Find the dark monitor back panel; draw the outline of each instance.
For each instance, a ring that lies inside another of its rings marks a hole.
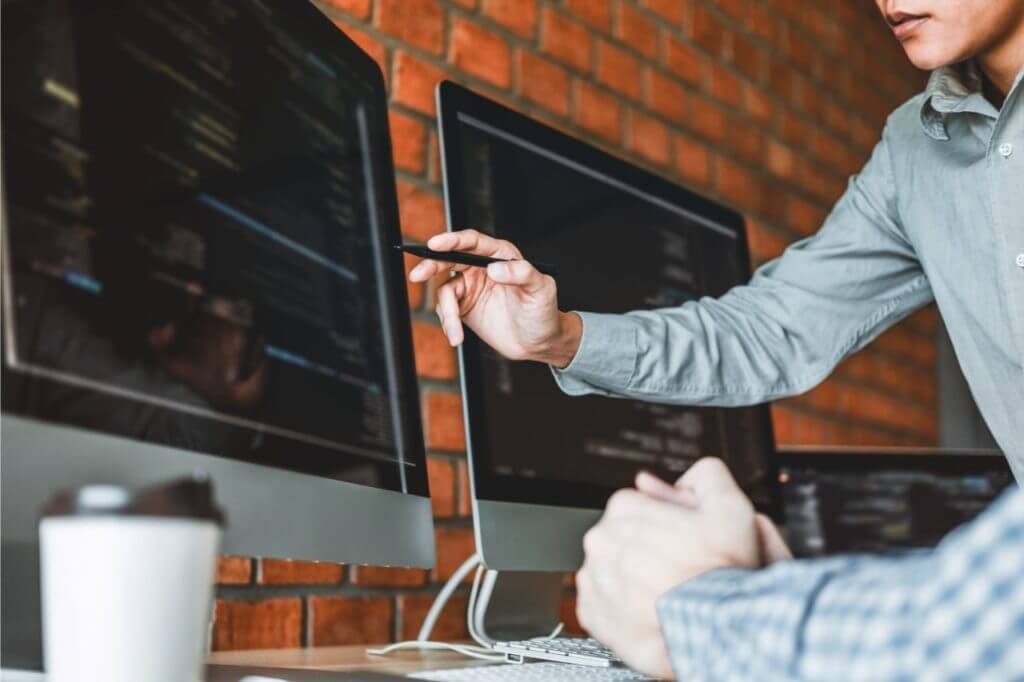
[[[1004,457],[997,453],[879,451],[847,452],[801,450],[778,453],[787,528],[792,549],[797,556],[808,557],[842,553],[874,553],[934,546],[950,531],[980,514],[1006,489],[1016,483]]]
[[[375,63],[306,0],[223,1],[24,0],[3,2],[4,336],[3,410],[20,416],[391,490],[427,495],[422,438],[401,256],[391,248],[399,237],[383,77]]]
[[[744,222],[738,213],[451,83],[443,83],[440,92],[446,196],[451,229],[474,228],[517,244],[529,259],[552,263],[558,267],[558,295],[561,309],[608,313],[681,306],[704,296],[718,296],[750,277]],[[775,498],[771,452],[773,445],[767,406],[727,409],[661,404],[593,395],[573,397],[561,392],[545,364],[507,361],[470,334],[461,350],[475,494],[478,499],[599,509],[613,490],[631,485],[637,469],[647,469],[674,481],[700,456],[724,457],[743,486],[764,509],[772,509]]]

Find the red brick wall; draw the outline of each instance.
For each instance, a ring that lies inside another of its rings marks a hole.
[[[409,239],[420,240],[443,229],[433,91],[436,80],[449,77],[741,209],[747,216],[755,262],[777,256],[788,243],[815,231],[875,142],[887,113],[924,83],[906,61],[869,0],[810,3],[791,0],[323,0],[322,10],[377,60],[388,79],[402,224]],[[382,641],[413,636],[438,586],[472,550],[463,432],[454,353],[447,347],[432,315],[434,286],[410,288],[434,510],[437,519],[438,565],[434,572],[231,558],[222,560],[214,642],[217,649],[311,646]],[[936,441],[935,312],[931,309],[915,315],[843,365],[832,379],[805,396],[783,401],[773,408],[778,439],[781,443],[918,444]],[[464,637],[464,593],[454,602],[437,633],[441,637]],[[572,618],[571,595],[566,595],[566,618]]]

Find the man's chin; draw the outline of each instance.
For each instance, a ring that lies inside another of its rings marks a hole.
[[[945,66],[956,63],[962,60],[959,54],[950,53],[949,49],[936,49],[930,45],[918,45],[911,41],[902,45],[910,62],[917,68],[924,71],[932,71]]]

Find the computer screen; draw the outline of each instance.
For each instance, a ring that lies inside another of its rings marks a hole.
[[[1000,454],[964,453],[941,451],[916,453],[875,451],[865,452],[806,451],[798,453],[779,453],[789,543],[796,555],[806,557],[838,553],[891,551],[933,546],[952,530],[983,512],[1014,480],[1004,456]]]
[[[559,308],[603,313],[682,306],[703,296],[718,296],[749,278],[749,267],[742,219],[737,214],[596,149],[466,91],[450,85],[450,118],[444,129],[449,216],[452,229],[473,228],[516,244],[527,258],[556,265]],[[509,361],[470,335],[462,350],[476,496],[485,499],[600,507],[612,490],[631,485],[637,470],[646,469],[674,481],[700,456],[723,457],[742,486],[762,508],[770,508],[774,494],[770,456],[773,446],[766,406],[732,409],[677,406],[599,396],[572,397],[561,392],[545,364]]]
[[[4,320],[3,411],[90,430],[399,491],[426,495],[422,439],[401,257],[390,247],[399,241],[383,85],[377,66],[312,6],[280,0],[252,2],[97,1],[37,0],[3,3]]]

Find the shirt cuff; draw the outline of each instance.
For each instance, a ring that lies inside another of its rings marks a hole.
[[[561,390],[570,395],[580,395],[592,393],[612,393],[625,391],[634,375],[638,354],[636,322],[623,315],[576,312],[582,320],[582,332],[580,345],[572,361],[564,369],[551,368],[554,377]]]
[[[750,570],[725,568],[710,571],[688,581],[664,594],[657,602],[659,620],[671,663],[677,679],[710,679],[709,674],[716,666],[716,660],[724,653],[722,649],[730,643],[721,635],[721,620],[729,617],[727,605],[737,593],[743,583],[751,574]]]

